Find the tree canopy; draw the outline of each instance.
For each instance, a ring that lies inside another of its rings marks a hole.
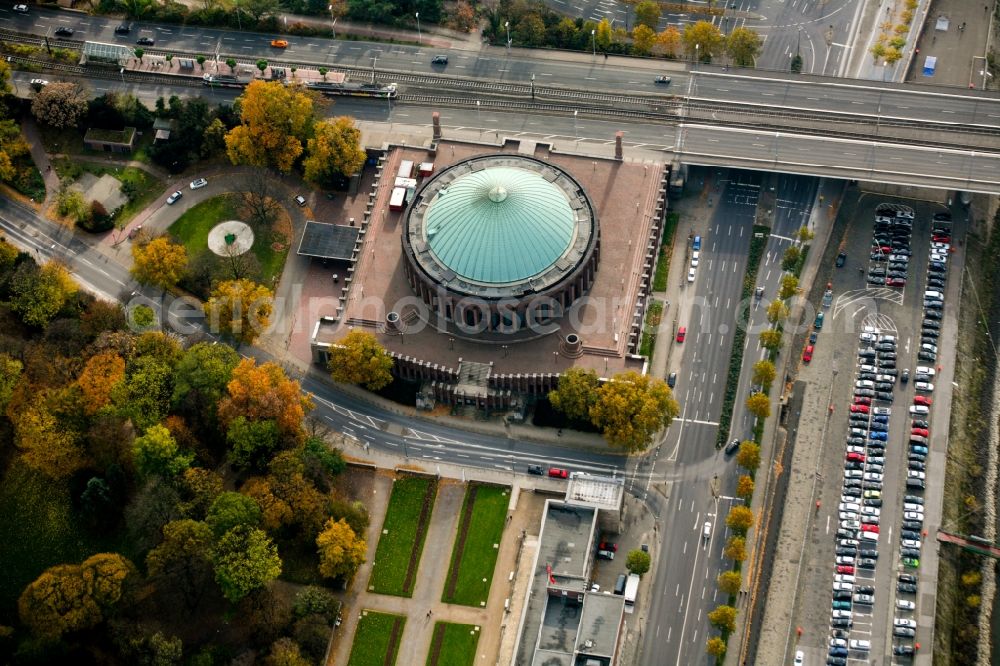
[[[665,381],[631,371],[614,376],[613,380],[605,383],[598,391],[598,397],[590,412],[593,423],[602,429],[606,440],[611,444],[630,453],[647,449],[657,431],[668,426],[679,413],[679,407]]]
[[[747,397],[746,403],[746,407],[749,412],[760,419],[766,419],[770,414],[770,400],[767,394],[760,392],[756,392]]]
[[[327,578],[352,578],[358,569],[365,561],[367,546],[365,540],[354,532],[344,519],[337,520],[329,519],[317,537],[316,544],[319,552],[320,562],[319,570],[321,575]]]
[[[206,523],[188,519],[169,521],[163,528],[163,541],[147,554],[146,562],[149,575],[155,578],[160,577],[167,580],[181,592],[189,608],[196,604],[211,573],[211,553],[215,538],[210,527]]]
[[[756,57],[760,54],[762,46],[760,36],[754,31],[744,27],[737,27],[732,30],[726,39],[726,51],[736,65],[742,67],[754,67],[756,63]]]
[[[87,414],[93,415],[109,404],[111,400],[111,393],[114,386],[124,379],[126,365],[121,356],[112,351],[97,353],[88,360],[77,381],[84,398],[84,408]]]
[[[724,38],[717,26],[710,22],[705,20],[685,25],[682,35],[682,39],[686,53],[689,58],[697,58],[703,62],[711,62],[713,57],[721,54],[724,44]]]
[[[252,344],[269,326],[273,307],[271,290],[248,279],[222,281],[216,286],[204,308],[212,330],[227,334],[240,344]]]
[[[740,505],[735,505],[730,510],[727,516],[726,521],[727,526],[735,533],[740,536],[745,535],[753,523],[754,519],[753,512],[747,507]]]
[[[176,441],[168,429],[162,425],[157,424],[148,428],[142,436],[136,438],[133,443],[133,448],[136,466],[140,473],[149,476],[157,475],[167,478],[171,478],[185,471],[193,463],[194,454],[181,452]]]
[[[549,392],[548,398],[553,407],[564,414],[571,420],[585,421],[589,419],[591,409],[596,402],[599,388],[599,379],[596,372],[592,370],[573,367],[560,375],[557,389]]]
[[[213,551],[213,559],[216,579],[227,599],[233,602],[238,601],[251,592],[265,586],[280,575],[282,570],[282,561],[278,554],[277,547],[262,530],[244,525],[239,525],[225,533],[219,541]]]
[[[303,145],[313,132],[313,104],[309,95],[293,86],[286,86],[280,82],[269,82],[254,80],[247,87],[238,100],[240,112],[240,125],[230,130],[226,137],[227,153],[232,163],[273,168],[283,173],[288,173],[303,151]]]
[[[78,286],[64,265],[51,261],[38,268],[33,262],[23,262],[15,272],[11,280],[11,309],[20,315],[25,324],[42,327],[48,324],[78,290]]]
[[[307,156],[303,162],[304,178],[308,181],[321,187],[332,186],[337,176],[349,176],[358,172],[364,164],[367,155],[361,146],[361,133],[354,123],[353,119],[347,116],[339,116],[333,119],[316,122],[314,135],[307,142]]]
[[[32,113],[39,122],[58,129],[76,127],[88,112],[87,98],[78,84],[69,82],[53,82],[43,87],[34,96],[31,107]]]
[[[175,286],[183,276],[187,268],[188,262],[187,252],[184,246],[173,242],[165,236],[154,239],[147,243],[139,243],[132,246],[133,264],[130,270],[133,276],[140,284],[156,286],[164,291]]]
[[[363,385],[370,390],[376,391],[393,382],[391,372],[394,362],[392,358],[378,342],[373,334],[355,328],[330,348],[329,368],[334,381]]]
[[[650,570],[651,563],[650,554],[640,549],[636,549],[629,552],[626,559],[626,567],[630,572],[641,576]]]
[[[252,359],[243,359],[233,370],[231,379],[227,385],[227,394],[219,403],[219,420],[226,429],[232,421],[241,415],[251,421],[274,419],[282,436],[297,441],[303,436],[302,423],[306,411],[312,408],[312,402],[301,390],[298,382],[288,378],[281,367],[270,362],[259,365]]]
[[[259,525],[261,520],[261,509],[253,499],[243,494],[236,492],[227,491],[222,493],[214,500],[209,509],[206,518],[206,522],[218,537],[239,526],[255,527]]]

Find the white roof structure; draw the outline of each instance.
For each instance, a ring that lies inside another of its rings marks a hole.
[[[621,509],[624,492],[624,478],[601,476],[584,473],[574,473],[568,484],[565,501],[570,504],[617,512]]]

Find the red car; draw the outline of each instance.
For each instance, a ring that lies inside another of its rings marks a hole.
[[[865,455],[860,453],[854,452],[850,452],[846,455],[846,459],[850,461],[865,462]]]
[[[686,327],[680,327],[677,332],[676,337],[676,343],[683,343],[686,337]]]
[[[869,405],[859,404],[855,404],[850,406],[850,412],[855,413],[868,414],[870,410]]]
[[[932,398],[925,396],[916,396],[914,399],[914,404],[917,405],[931,406],[933,402]]]
[[[548,476],[555,478],[568,479],[568,472],[566,469],[558,468],[550,468],[548,471]]]
[[[950,243],[950,239],[951,239],[950,235],[938,234],[932,236],[933,242]]]
[[[809,363],[812,359],[814,349],[814,345],[809,345],[805,347],[802,358],[805,363]]]
[[[912,428],[911,434],[923,437],[929,437],[929,430],[922,428]]]
[[[836,568],[836,572],[839,574],[845,574],[854,575],[855,571],[854,567],[849,565],[838,565]]]
[[[906,284],[906,280],[902,278],[893,278],[891,277],[886,280],[886,286],[897,287],[904,287]]]
[[[614,552],[618,552],[618,547],[617,543],[610,542],[602,540],[600,543],[598,550],[602,550]]]
[[[871,405],[871,398],[862,396],[854,397],[854,405]]]
[[[878,534],[879,532],[879,526],[876,524],[861,524],[861,531],[870,532]]]

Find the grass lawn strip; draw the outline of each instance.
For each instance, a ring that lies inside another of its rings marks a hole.
[[[382,534],[378,542],[368,588],[374,592],[399,596],[410,596],[405,587],[409,566],[415,550],[418,558],[423,545],[421,536],[419,544],[420,520],[428,494],[429,503],[432,507],[436,485],[431,478],[404,476],[395,481],[386,511]]]
[[[356,629],[349,659],[348,666],[390,666],[395,663],[401,635],[406,621],[406,617],[390,614],[363,610]]]
[[[419,563],[429,524],[436,492],[437,485],[435,481],[428,488],[422,502],[422,508],[418,520],[414,546],[410,556],[403,585],[403,594],[411,597],[415,583],[416,573],[419,567]]]
[[[510,499],[509,487],[471,483],[467,491],[443,597],[443,602],[480,607],[487,601],[499,550],[497,546],[501,541]]]
[[[480,628],[474,625],[449,623],[439,621],[435,625],[430,651],[425,666],[471,666],[475,663],[477,646],[480,634]]]

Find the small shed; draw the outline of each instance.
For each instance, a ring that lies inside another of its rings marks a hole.
[[[88,129],[84,137],[84,144],[88,149],[111,153],[131,153],[134,146],[135,138],[137,133],[136,128],[127,127],[120,130],[94,129]]]
[[[160,143],[169,140],[175,125],[175,120],[168,118],[156,118],[153,123],[154,137],[154,143]]]
[[[937,58],[934,56],[926,56],[922,74],[926,77],[931,77],[934,75],[936,68],[936,64]]]

